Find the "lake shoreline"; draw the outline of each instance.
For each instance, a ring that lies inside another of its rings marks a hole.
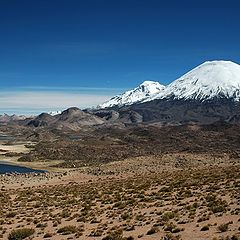
[[[29,141],[23,142],[15,142],[11,144],[6,144],[8,140],[0,140],[0,163],[17,166],[23,167],[30,168],[34,170],[42,170],[50,172],[63,171],[65,171],[65,169],[58,169],[57,167],[53,167],[63,162],[63,160],[47,161],[47,159],[44,161],[36,161],[30,162],[18,161],[19,157],[13,156],[14,157],[5,156],[5,154],[11,152],[11,153],[22,154],[22,155],[26,154],[31,150],[25,146],[29,144],[33,144],[33,143]]]
[[[0,174],[10,174],[15,173],[19,174],[26,173],[43,173],[47,171],[45,170],[40,170],[26,167],[18,165],[12,164],[8,164],[7,162],[3,161],[1,162],[0,163]]]

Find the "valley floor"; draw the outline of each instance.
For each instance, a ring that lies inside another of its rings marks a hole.
[[[194,239],[199,240],[212,239],[240,239],[240,191],[240,164],[236,161],[228,162],[226,157],[212,160],[208,155],[180,154],[168,154],[160,158],[155,156],[133,158],[96,167],[89,167],[73,170],[40,174],[1,176],[0,181],[1,186],[0,199],[0,239],[7,239],[22,231],[36,239],[103,239],[107,240],[136,239]]]

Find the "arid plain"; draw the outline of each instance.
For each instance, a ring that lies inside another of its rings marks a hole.
[[[48,135],[48,139],[43,140],[23,139],[28,135],[24,132],[24,138],[20,134],[12,141],[2,141],[1,147],[1,158],[9,163],[21,165],[37,169],[46,169],[48,173],[14,174],[5,174],[0,176],[1,192],[0,238],[5,239],[24,239],[15,237],[27,235],[32,239],[145,239],[239,239],[240,229],[239,185],[240,169],[238,150],[238,136],[236,126],[215,124],[202,127],[192,125],[181,127],[174,127],[144,126],[103,130],[99,129],[86,133],[79,138],[70,139],[65,136]],[[47,133],[39,130],[38,137]],[[16,129],[8,130],[13,135]],[[218,143],[212,140],[217,137]]]

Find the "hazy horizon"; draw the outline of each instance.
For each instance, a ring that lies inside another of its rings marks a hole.
[[[86,87],[58,87],[36,86],[20,86],[22,87],[5,88],[0,91],[0,115],[6,114],[11,115],[15,114],[18,115],[25,115],[29,116],[33,115],[37,115],[44,112],[49,112],[62,111],[68,108],[73,107],[77,107],[81,109],[94,108],[115,96],[123,93],[131,89],[123,88],[102,88],[98,87],[94,88]],[[140,82],[137,86],[133,86],[132,89],[134,88],[138,86],[145,81],[154,81],[156,80],[145,79],[144,81]],[[175,79],[166,84],[161,84],[166,86],[176,80]],[[190,71],[199,66],[194,66]]]

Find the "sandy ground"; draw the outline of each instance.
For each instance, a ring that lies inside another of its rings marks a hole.
[[[239,182],[238,165],[235,170],[229,168],[216,168],[197,170],[183,170],[163,171],[159,174],[146,172],[145,175],[117,175],[113,174],[100,176],[81,172],[77,170],[66,172],[66,176],[62,173],[52,173],[36,175],[6,176],[13,179],[8,183],[4,182],[1,186],[2,193],[10,197],[10,202],[4,204],[4,210],[0,212],[4,220],[3,227],[7,231],[2,235],[5,240],[9,232],[14,229],[30,227],[35,229],[34,239],[43,239],[44,234],[51,233],[50,239],[95,239],[99,240],[116,230],[123,229],[123,236],[135,239],[164,239],[167,235],[172,237],[167,239],[181,239],[186,240],[190,239],[203,240],[224,239],[233,236],[239,236],[239,202],[237,192]],[[214,200],[216,205],[226,203],[226,210],[221,210],[215,214],[210,211],[205,202],[210,193],[217,196],[218,200]],[[79,232],[73,234],[69,233],[63,235],[57,232],[65,226],[76,226]],[[224,232],[219,232],[218,227],[222,224],[228,224],[228,229]],[[172,233],[165,228],[172,225],[177,229],[177,233]],[[149,236],[148,231],[154,227],[158,230]],[[169,219],[165,219],[169,212],[174,215]],[[16,212],[17,216],[7,217],[12,212]],[[200,230],[205,226],[210,228],[206,231]],[[102,236],[94,236],[100,232]]]
[[[1,144],[0,142],[0,150],[2,150],[10,152],[21,153],[25,153],[29,151],[28,147],[27,149],[25,145],[26,144],[18,144],[10,145],[6,145],[2,142]],[[28,143],[27,141],[26,145]]]
[[[23,154],[28,152],[31,150],[25,146],[27,145],[25,144],[33,144],[30,142],[22,143],[18,143],[11,145],[5,145],[4,141],[0,142],[0,163],[12,164],[15,165],[27,167],[34,169],[45,170],[52,172],[63,172],[66,170],[64,169],[59,169],[51,167],[52,165],[56,165],[61,163],[64,161],[60,160],[57,160],[49,162],[50,161],[30,162],[19,162],[18,159],[20,157],[12,157],[4,156],[5,153],[9,152],[19,154],[23,153]]]
[[[239,200],[239,164],[235,161],[230,160],[227,155],[216,157],[203,154],[181,154],[175,153],[162,156],[146,156],[128,159],[96,167],[87,167],[79,169],[66,169],[50,168],[52,164],[60,161],[31,163],[22,163],[20,165],[38,169],[47,169],[49,173],[15,174],[4,174],[0,176],[0,198],[2,207],[0,211],[0,239],[7,239],[10,232],[15,229],[28,228],[33,228],[35,232],[31,239],[51,239],[55,240],[76,239],[92,239],[101,240],[107,236],[114,235],[116,231],[123,231],[120,235],[107,239],[124,240],[123,236],[135,239],[168,239],[216,240],[239,239],[240,235]],[[18,164],[17,157],[5,158],[4,151],[23,153],[30,150],[22,144],[7,146],[0,143],[1,159],[13,164]],[[57,231],[66,226],[74,226],[74,232],[62,234]],[[217,213],[212,212],[210,203],[221,208]],[[221,224],[227,224],[227,230],[222,232],[218,229]],[[155,229],[152,234],[148,234],[149,229]],[[209,196],[215,196],[214,200],[208,200]],[[203,231],[202,228],[207,226],[209,230]],[[50,237],[44,237],[48,232]]]

